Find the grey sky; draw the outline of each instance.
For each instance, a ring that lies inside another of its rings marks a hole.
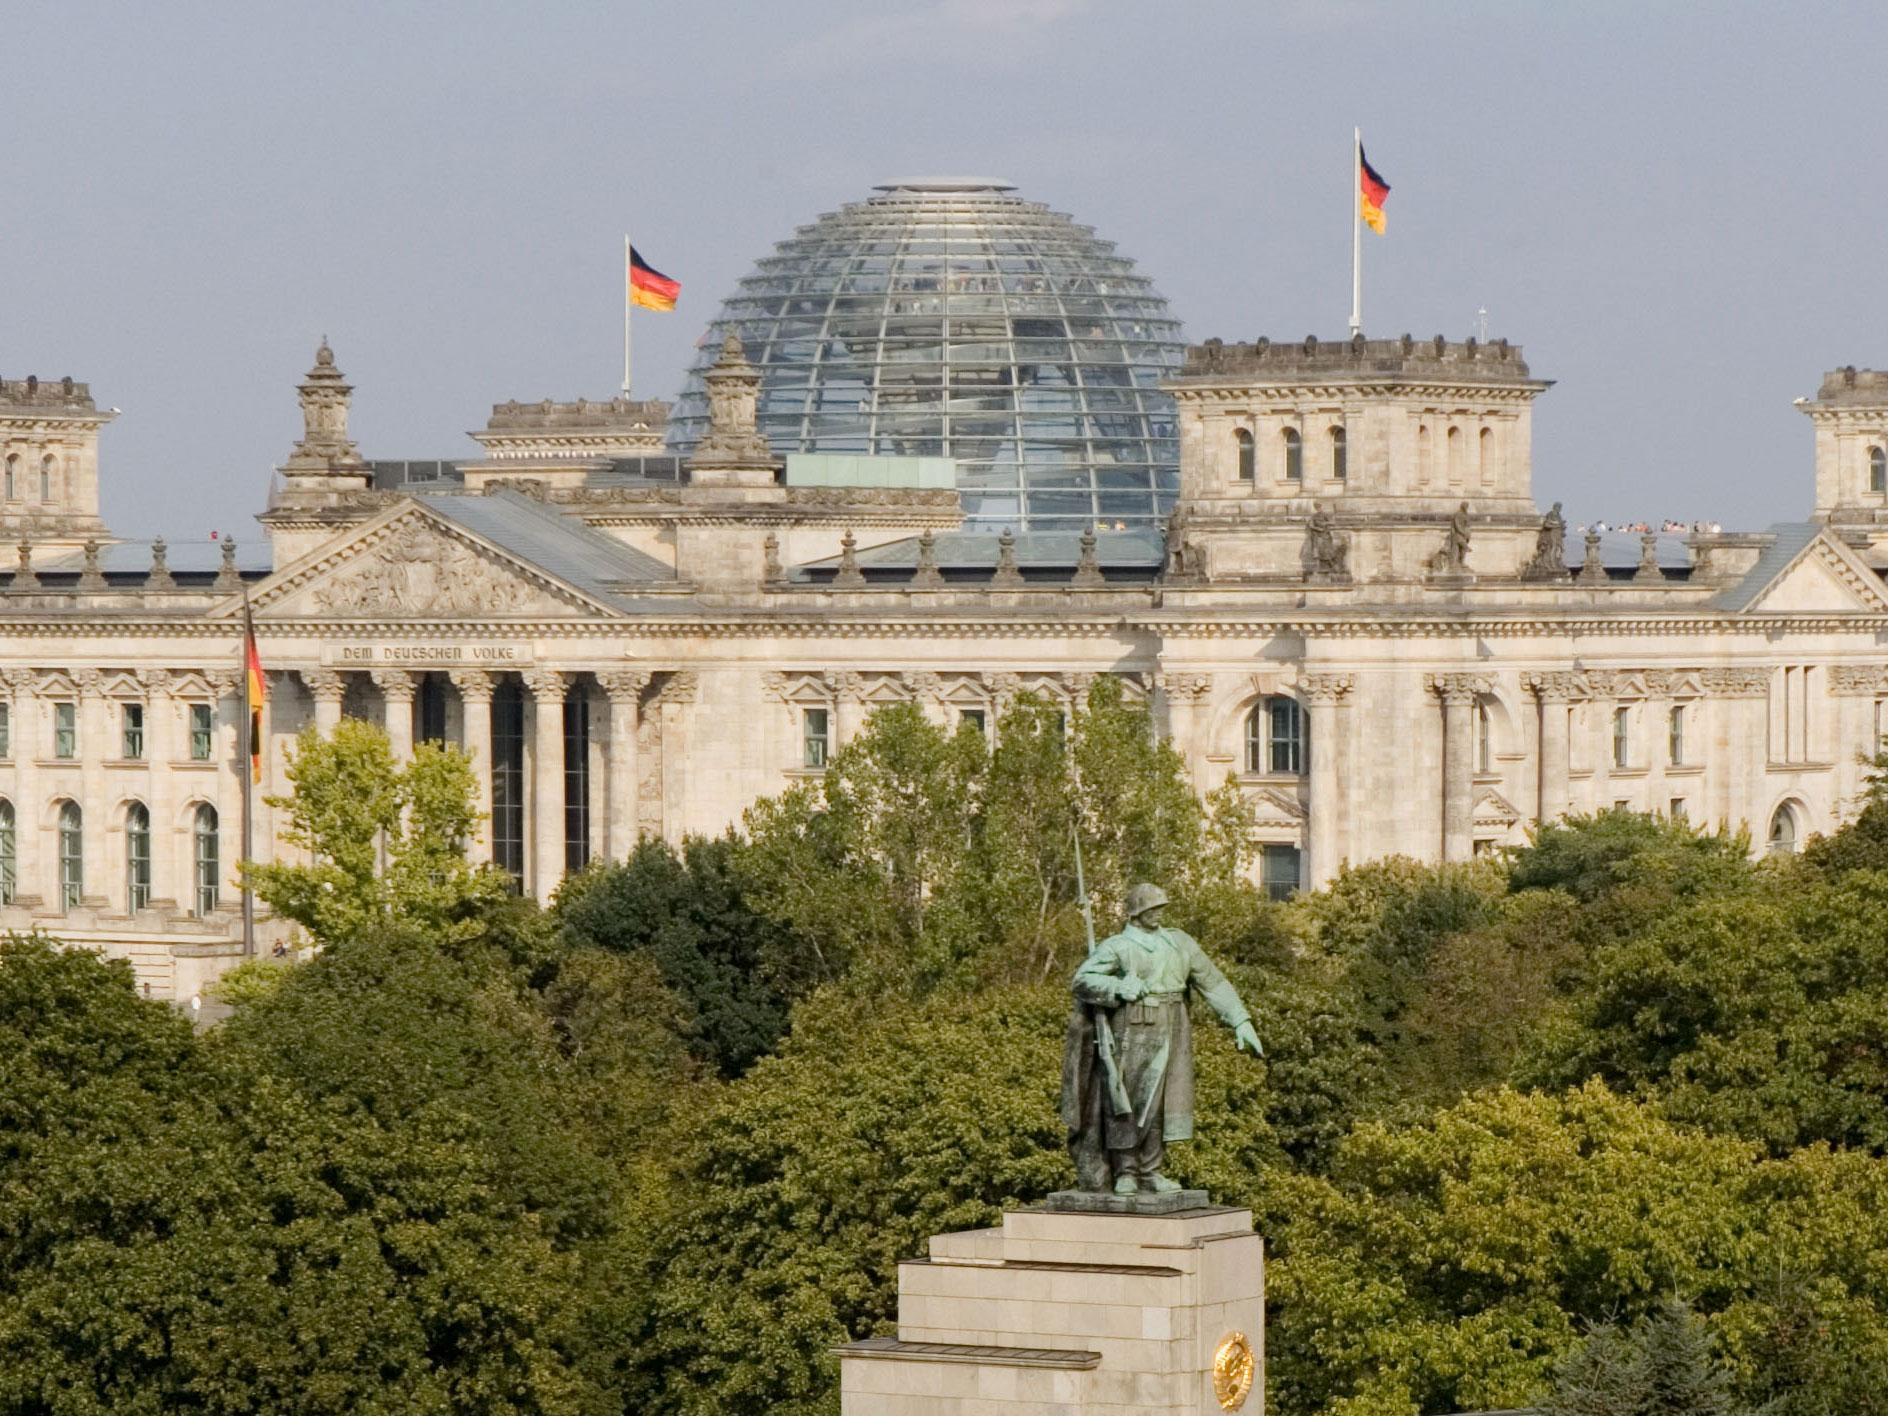
[[[494,399],[609,395],[620,380],[621,232],[686,287],[678,313],[637,317],[637,393],[670,396],[721,296],[778,237],[889,176],[946,172],[1002,176],[1116,241],[1153,276],[1194,339],[1342,335],[1348,311],[1349,132],[1361,123],[1374,164],[1393,185],[1387,238],[1366,237],[1366,332],[1470,334],[1478,305],[1556,387],[1536,405],[1536,494],[1584,518],[1712,516],[1737,526],[1802,515],[1810,501],[1810,427],[1790,406],[1829,366],[1888,364],[1888,6],[1460,3],[1085,3],[1081,0],[782,0],[750,4],[60,4],[8,3],[0,91],[8,121],[0,220],[0,373],[78,376],[124,415],[104,436],[105,515],[120,535],[197,537],[218,525],[245,537],[298,427],[292,389],[325,331],[356,388],[354,429],[368,456],[463,457]]]

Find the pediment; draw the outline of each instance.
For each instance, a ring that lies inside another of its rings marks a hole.
[[[1817,536],[1756,594],[1744,611],[1748,613],[1779,614],[1888,614],[1888,592],[1884,592],[1880,576],[1840,543],[1826,533]]]
[[[1253,810],[1255,824],[1260,827],[1285,825],[1298,826],[1308,817],[1302,804],[1274,788],[1261,787],[1248,793],[1248,801]]]
[[[1478,826],[1492,826],[1511,827],[1521,819],[1521,814],[1502,794],[1492,788],[1484,791],[1476,803],[1472,813],[1472,822]]]
[[[417,504],[409,501],[271,576],[253,590],[249,600],[257,619],[414,620],[499,617],[523,619],[612,617],[619,611]],[[224,613],[240,614],[239,604]]]

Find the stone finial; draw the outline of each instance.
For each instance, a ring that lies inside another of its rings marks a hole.
[[[1016,536],[1010,528],[1006,527],[1000,532],[998,539],[998,561],[991,582],[993,586],[1015,587],[1024,584],[1016,559]]]
[[[17,567],[10,587],[13,592],[36,591],[42,588],[41,583],[32,563],[32,550],[30,540],[23,536],[17,544]]]
[[[83,567],[76,586],[77,590],[84,593],[94,593],[108,590],[109,586],[102,572],[98,541],[88,539],[83,546]]]
[[[1656,533],[1647,532],[1641,535],[1641,552],[1639,562],[1632,579],[1638,583],[1662,583],[1664,577],[1658,563]]]
[[[151,546],[152,564],[146,583],[146,589],[156,591],[168,591],[176,589],[176,584],[167,566],[167,544],[161,536],[154,539]]]
[[[775,461],[772,451],[757,427],[757,404],[761,375],[748,359],[738,335],[730,331],[724,340],[718,359],[702,376],[709,408],[709,427],[690,460],[690,468],[767,468],[770,473]]]
[[[936,587],[943,583],[937,560],[935,535],[928,527],[919,536],[917,546],[917,564],[912,580],[913,586]]]
[[[763,541],[763,582],[769,584],[778,583],[784,578],[780,552],[780,542],[777,534],[769,531]]]
[[[849,526],[842,535],[839,567],[832,583],[836,588],[862,588],[866,583],[857,560],[856,539]]]
[[[304,422],[304,431],[283,468],[286,473],[304,475],[335,470],[357,471],[364,467],[356,445],[347,437],[352,388],[336,365],[334,355],[324,336],[315,356],[315,362],[297,389]]]
[[[217,575],[210,588],[219,591],[240,590],[242,583],[236,564],[236,554],[237,546],[234,538],[225,538],[221,543],[221,561]]]
[[[1080,536],[1078,560],[1071,584],[1084,587],[1093,587],[1101,585],[1103,581],[1097,553],[1097,536],[1092,526],[1085,526]]]
[[[1607,584],[1607,577],[1602,563],[1600,549],[1601,538],[1599,532],[1587,532],[1584,541],[1584,558],[1576,580],[1582,584]]]

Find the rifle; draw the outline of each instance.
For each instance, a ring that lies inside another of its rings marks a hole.
[[[1095,1006],[1091,1010],[1095,1029],[1096,1045],[1106,1084],[1108,1101],[1112,1114],[1117,1116],[1129,1114],[1132,1109],[1113,1050],[1112,1028],[1105,1009]],[[1079,907],[1084,921],[1088,951],[1091,956],[1097,947],[1091,902],[1086,888],[1080,839],[1079,817],[1072,826]]]

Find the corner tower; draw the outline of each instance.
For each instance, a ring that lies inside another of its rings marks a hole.
[[[1826,373],[1814,400],[1798,400],[1796,406],[1813,420],[1815,443],[1815,519],[1858,534],[1873,545],[1888,542],[1888,371],[1856,368],[1852,365]]]
[[[346,381],[324,336],[313,365],[298,388],[305,431],[279,469],[281,482],[272,492],[267,510],[258,518],[270,537],[277,568],[292,563],[352,522],[371,514],[379,500],[371,490],[371,470],[347,435],[352,389]]]
[[[89,540],[107,539],[100,516],[97,446],[100,428],[117,416],[116,410],[98,410],[86,385],[69,378],[44,380],[33,376],[0,380],[0,529],[12,539],[28,538],[41,546],[74,548]]]
[[[1520,575],[1531,552],[1540,520],[1531,489],[1531,403],[1550,383],[1533,378],[1519,348],[1506,342],[1416,340],[1407,335],[1399,339],[1227,344],[1217,340],[1190,347],[1184,367],[1166,386],[1176,398],[1181,452],[1181,502],[1186,530],[1207,549],[1208,573],[1216,578],[1297,574],[1307,520],[1321,510],[1352,539],[1351,574],[1360,580],[1423,576],[1439,530],[1465,511],[1475,536],[1467,571],[1476,577]]]

